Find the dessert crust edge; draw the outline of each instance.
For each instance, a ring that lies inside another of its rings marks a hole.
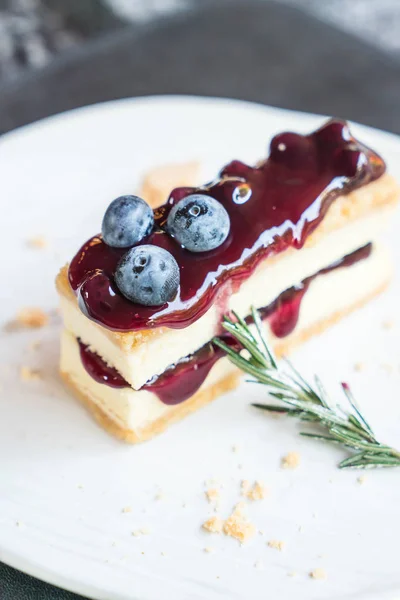
[[[201,389],[188,400],[172,407],[172,410],[149,425],[138,430],[124,429],[99,408],[89,395],[82,392],[67,372],[61,372],[61,376],[67,386],[89,411],[100,426],[113,436],[125,442],[133,444],[146,441],[161,433],[172,424],[179,421],[191,413],[208,404],[219,396],[237,387],[240,382],[241,374],[239,369],[206,389]],[[390,276],[385,282],[367,294],[360,300],[350,305],[344,310],[335,312],[328,317],[304,329],[292,334],[285,339],[274,344],[274,350],[278,358],[287,355],[312,337],[321,333],[354,311],[362,307],[385,290],[389,286]]]

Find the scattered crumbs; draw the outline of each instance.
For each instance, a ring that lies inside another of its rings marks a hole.
[[[215,548],[208,546],[204,548],[204,552],[208,554],[214,554],[216,552]]]
[[[316,512],[313,512],[312,514],[312,518],[317,519],[317,515],[318,516]]]
[[[209,488],[205,493],[207,499],[209,503],[217,505],[218,503],[219,505],[220,497],[220,491],[216,488]]]
[[[250,482],[247,480],[242,480],[241,483],[241,494],[244,496],[246,496],[250,488]]]
[[[227,535],[233,537],[243,543],[245,542],[255,535],[256,531],[255,527],[248,519],[244,513],[244,503],[238,503],[236,506],[230,517],[225,522],[223,526],[223,532]]]
[[[40,346],[41,345],[41,341],[39,340],[35,340],[29,344],[29,350],[36,351]]]
[[[220,579],[220,576],[216,576],[216,579]]]
[[[117,546],[117,542],[115,541],[113,541],[111,545],[113,546],[111,547],[116,547]]]
[[[125,514],[127,513],[131,513],[132,512],[132,508],[131,506],[127,506],[121,509],[123,510],[121,512]]]
[[[157,492],[154,498],[155,501],[159,501],[164,499],[165,497],[164,493],[162,491],[158,491],[160,492]]]
[[[15,525],[20,529],[22,530],[25,529],[26,526],[25,525],[22,521],[16,521]]]
[[[361,362],[358,362],[354,364],[354,371],[359,372],[363,371],[365,367],[365,364]]]
[[[239,451],[239,447],[237,445],[233,445],[232,448],[231,447],[233,453],[237,453]]]
[[[132,536],[137,537],[139,537],[143,535],[149,535],[151,530],[146,527],[144,527],[133,531],[132,532]]]
[[[85,487],[81,484],[80,483],[77,487],[79,488],[77,489],[83,490],[84,488]]]
[[[242,464],[238,464],[237,467],[240,471],[243,467],[243,465]]]
[[[386,320],[382,322],[382,328],[386,330],[389,330],[393,328],[394,326],[394,324],[393,320]]]
[[[15,323],[20,326],[30,328],[39,328],[43,327],[48,324],[49,318],[47,314],[41,309],[32,307],[28,307],[20,310],[17,314],[15,319]]]
[[[42,377],[40,371],[26,366],[22,366],[20,369],[20,376],[21,380],[26,381],[33,381],[42,379]]]
[[[259,530],[258,533],[262,536],[263,536],[265,532],[263,530]]]
[[[182,508],[186,508],[187,504],[186,506],[186,503],[183,503],[182,506]]]
[[[144,555],[146,553],[143,551],[142,550],[141,555]]]
[[[211,533],[222,533],[223,527],[223,522],[221,518],[217,516],[213,516],[203,523],[202,528]]]
[[[262,561],[261,560],[257,560],[254,564],[254,567],[259,570],[264,570],[264,565]]]
[[[286,574],[290,577],[295,577],[297,575],[296,571],[291,571]]]
[[[261,483],[257,481],[256,481],[250,489],[249,488],[246,494],[245,494],[247,498],[254,501],[258,501],[261,500],[265,498],[267,494],[267,488]]]
[[[27,240],[27,244],[30,248],[37,249],[43,249],[47,247],[48,247],[49,243],[47,238],[43,235],[38,235],[32,237]]]
[[[281,540],[278,540],[274,539],[267,542],[268,547],[275,549],[282,552],[285,546],[285,542]]]
[[[167,554],[163,551],[161,551],[160,555],[161,553],[161,556],[165,557],[166,555]]]
[[[357,478],[357,483],[361,485],[365,483],[366,479],[366,476],[364,475],[362,475]]]
[[[281,459],[281,467],[284,469],[294,469],[298,467],[300,463],[300,454],[297,452],[292,452],[294,451],[290,452]]]
[[[322,568],[315,568],[317,569],[313,569],[309,574],[309,576],[311,579],[318,580],[323,580],[327,579],[327,575],[326,571]]]

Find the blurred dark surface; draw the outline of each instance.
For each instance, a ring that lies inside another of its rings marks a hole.
[[[32,71],[18,78],[0,83],[0,131],[4,132],[46,116],[79,106],[110,99],[151,94],[195,94],[241,98],[288,108],[340,116],[400,133],[400,62],[361,41],[292,8],[271,3],[246,1],[227,4],[221,0],[215,5],[204,0],[200,9],[141,26],[125,28],[116,23],[116,32],[82,47],[77,47],[42,70]],[[0,600],[71,600],[78,597],[42,583],[0,564]]]
[[[72,108],[104,100],[150,94],[193,94],[241,98],[288,108],[346,117],[374,126],[400,133],[400,112],[397,107],[400,96],[400,62],[394,57],[288,6],[266,2],[225,2],[221,0],[216,4],[203,0],[197,9],[141,26],[123,28],[98,40],[73,50],[54,61],[46,68],[0,86],[0,133],[46,116]]]

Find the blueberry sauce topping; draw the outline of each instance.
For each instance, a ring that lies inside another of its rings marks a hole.
[[[175,298],[161,306],[145,306],[130,301],[120,293],[114,279],[116,268],[125,251],[105,244],[101,236],[95,236],[85,244],[71,262],[69,273],[70,284],[77,294],[82,311],[91,319],[112,330],[127,331],[163,326],[174,328],[185,328],[204,314],[213,303],[219,303],[221,312],[226,308],[221,299],[226,298],[228,292],[236,291],[266,256],[278,253],[290,247],[299,249],[321,221],[335,198],[380,177],[385,170],[385,164],[379,156],[353,138],[346,123],[338,120],[331,120],[318,130],[306,136],[290,133],[279,134],[271,140],[269,157],[255,168],[235,160],[223,169],[218,180],[201,188],[178,188],[173,190],[167,202],[154,212],[155,225],[152,231],[143,241],[168,251],[175,259],[180,269],[180,285]],[[183,248],[166,230],[167,219],[173,207],[189,194],[200,194],[212,197],[224,207],[229,216],[230,230],[226,240],[217,248],[202,253],[191,252]]]
[[[193,354],[185,358],[165,371],[162,375],[154,378],[141,388],[153,392],[165,404],[171,405],[180,403],[191,397],[201,386],[213,366],[225,353],[210,341]],[[372,250],[372,244],[368,244],[308,278],[299,285],[285,290],[273,303],[259,310],[262,320],[268,320],[272,333],[279,338],[285,337],[294,331],[298,321],[302,300],[313,280],[322,275],[340,268],[349,267],[356,263],[369,257]],[[116,369],[109,366],[96,354],[92,352],[83,344],[79,342],[82,363],[87,371],[96,381],[117,388],[130,386]],[[238,347],[236,341],[225,332],[222,337],[226,343]],[[251,317],[247,317],[246,321],[251,324]]]

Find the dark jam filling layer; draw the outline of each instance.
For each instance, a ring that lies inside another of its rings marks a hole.
[[[214,364],[223,356],[223,352],[210,341],[197,351],[169,368],[161,375],[148,382],[141,389],[147,390],[157,395],[162,402],[168,405],[178,404],[190,398],[201,386]],[[369,244],[306,279],[300,285],[287,289],[273,302],[259,311],[263,320],[268,319],[273,334],[279,338],[286,337],[295,329],[298,319],[302,300],[311,282],[317,277],[340,268],[351,266],[356,263],[369,257],[373,246]],[[117,388],[130,386],[116,369],[109,366],[96,354],[91,351],[79,340],[81,359],[86,370],[96,381]],[[222,334],[224,341],[233,346],[237,346],[236,342],[227,334]],[[248,317],[246,321],[251,324],[252,318]]]
[[[173,190],[166,204],[155,211],[155,230],[141,243],[156,245],[169,251],[176,259],[180,268],[180,286],[176,299],[162,306],[150,307],[132,303],[122,296],[114,282],[114,274],[118,261],[127,250],[108,247],[99,236],[95,236],[86,243],[72,260],[69,270],[69,282],[78,296],[80,308],[91,319],[112,330],[129,331],[164,326],[171,328],[185,328],[204,314],[213,303],[218,303],[221,313],[225,312],[227,296],[238,289],[265,257],[292,247],[299,249],[321,221],[335,198],[380,177],[385,170],[385,164],[379,156],[353,138],[345,122],[331,120],[320,129],[306,136],[290,133],[281,133],[271,140],[269,157],[255,168],[234,160],[222,170],[218,180],[203,188],[178,188]],[[231,226],[227,240],[216,250],[203,253],[192,253],[182,248],[163,230],[170,208],[182,198],[195,191],[207,194],[219,200],[229,213]]]

